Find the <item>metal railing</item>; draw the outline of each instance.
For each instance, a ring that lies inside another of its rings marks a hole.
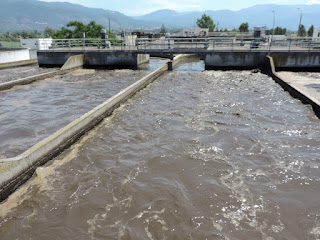
[[[137,39],[136,43],[137,49],[142,50],[178,50],[195,49],[204,50],[208,49],[209,45],[209,39],[207,38],[163,38],[159,39]]]
[[[162,38],[158,39],[138,39],[134,42],[126,43],[125,41],[114,39],[108,39],[104,40],[100,39],[55,39],[43,43],[45,49],[52,50],[79,50],[83,51],[92,50],[123,50],[128,51],[141,50],[152,51],[171,50],[175,52],[188,50],[201,51],[320,51],[320,38],[297,38],[285,40],[268,42],[250,38],[237,40],[236,38]]]

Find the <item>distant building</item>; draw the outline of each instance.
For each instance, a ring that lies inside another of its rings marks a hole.
[[[267,36],[268,42],[277,42],[286,41],[287,39],[288,38],[284,35],[269,35]]]
[[[266,39],[269,34],[270,36],[270,30],[265,27],[254,27],[253,37],[256,39],[258,38],[264,40],[262,39]]]
[[[196,26],[190,29],[183,29],[183,36],[186,37],[205,37],[209,35],[209,28],[201,28]]]
[[[126,35],[121,39],[125,41],[124,42],[125,46],[134,46],[136,45],[137,35]]]
[[[315,30],[314,28],[313,37],[313,41],[318,42],[320,42],[320,28],[316,28]]]
[[[24,48],[28,48],[34,50],[48,50],[51,46],[53,42],[53,39],[51,38],[40,38],[38,39],[20,39],[21,45]]]

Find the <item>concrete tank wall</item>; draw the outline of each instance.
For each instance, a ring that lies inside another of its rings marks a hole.
[[[27,49],[20,48],[20,49],[1,48],[0,51],[0,64],[5,63],[17,62],[22,61],[30,60],[30,56],[29,49],[25,48]]]
[[[264,65],[266,53],[264,52],[212,52],[214,53],[209,53],[206,55],[205,62],[205,66],[206,70],[215,69],[229,69],[236,68],[234,69],[256,68],[260,66]]]
[[[215,69],[245,69],[260,68],[265,66],[266,61],[266,57],[270,53],[267,51],[233,52],[220,52],[216,51],[211,53],[207,53],[205,61],[206,70]],[[275,68],[287,68],[293,70],[293,69],[314,68],[320,68],[320,52],[271,52],[270,55],[274,60]]]
[[[320,52],[274,52],[269,55],[273,58],[274,62],[276,68],[319,68],[320,66]]]
[[[69,57],[81,54],[84,54],[84,66],[90,68],[108,68],[113,69],[117,68],[122,69],[124,68],[129,69],[137,69],[139,64],[145,63],[149,61],[149,54],[137,54],[132,52],[106,51],[85,51],[87,52],[79,51],[71,51],[73,52],[65,51],[56,51],[58,52],[50,51],[38,51],[38,58],[39,66],[43,67],[48,66],[63,66]]]
[[[62,52],[44,51],[39,51],[37,52],[38,62],[40,67],[55,66],[63,66],[71,56],[82,54],[82,52]]]

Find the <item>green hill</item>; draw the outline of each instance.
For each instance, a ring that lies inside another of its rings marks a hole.
[[[48,26],[57,29],[65,25],[70,21],[75,20],[80,21],[86,24],[93,20],[102,25],[108,28],[108,16],[113,11],[93,8],[88,8],[80,5],[63,2],[43,2],[35,0],[1,0],[0,15],[0,32],[20,30],[32,30],[37,29],[41,30]],[[135,20],[121,13],[117,12],[111,16],[111,29],[124,29],[147,28],[153,25],[149,23],[139,20]],[[39,24],[41,23],[48,23],[46,24]]]

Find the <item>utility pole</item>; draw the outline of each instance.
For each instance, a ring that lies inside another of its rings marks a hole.
[[[299,36],[299,32],[301,24],[302,19],[302,15],[303,11],[301,8],[296,8],[301,11],[300,14],[300,19],[298,28],[297,37]]]

